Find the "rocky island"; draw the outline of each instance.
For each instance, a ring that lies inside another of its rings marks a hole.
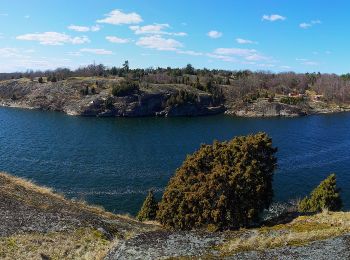
[[[141,73],[137,70],[123,69],[110,69],[103,67],[99,73],[95,73],[96,68],[87,67],[92,71],[86,75],[78,72],[71,72],[63,74],[58,70],[50,72],[41,72],[17,75],[8,74],[2,75],[0,83],[0,105],[4,106],[59,111],[71,115],[107,117],[177,116],[195,116],[223,114],[245,117],[302,116],[311,114],[349,111],[350,107],[343,91],[340,98],[335,92],[328,98],[327,89],[323,90],[317,80],[322,80],[325,75],[291,74],[273,74],[244,71],[231,72],[221,71],[196,70],[190,65],[183,69],[159,69]],[[33,75],[43,75],[47,77],[33,77]],[[332,80],[343,80],[339,76]],[[310,83],[302,82],[309,78]]]

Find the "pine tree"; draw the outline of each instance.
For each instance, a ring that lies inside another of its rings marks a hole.
[[[155,199],[153,190],[150,190],[139,212],[138,213],[137,218],[139,221],[154,220],[156,219],[157,209],[158,211],[158,205],[156,199]]]
[[[324,209],[327,209],[331,211],[337,211],[341,210],[342,206],[342,201],[340,195],[340,190],[336,186],[336,174],[332,174],[323,181],[311,192],[310,197],[306,197],[298,204],[299,211],[304,212],[320,212]]]

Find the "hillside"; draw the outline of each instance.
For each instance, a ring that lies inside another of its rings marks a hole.
[[[3,106],[58,111],[71,115],[107,117],[131,117],[154,116],[198,116],[224,113],[235,116],[248,117],[295,116],[301,116],[311,114],[349,111],[350,107],[346,102],[330,101],[321,100],[315,91],[307,91],[303,94],[297,94],[290,96],[292,94],[276,94],[268,90],[254,89],[246,94],[240,93],[244,88],[240,86],[224,85],[219,85],[205,89],[201,83],[190,83],[184,84],[176,82],[170,83],[166,80],[162,83],[152,83],[140,81],[137,85],[137,89],[120,94],[112,94],[114,89],[127,80],[123,77],[72,77],[55,82],[48,81],[40,82],[26,78],[14,79],[0,81],[0,105]]]
[[[0,173],[0,259],[49,259],[101,259],[113,243],[142,232],[159,229],[155,226],[142,224],[130,218],[109,213],[100,208],[89,206],[82,202],[67,200],[62,196],[54,193],[49,189],[37,186],[27,181],[2,173]]]
[[[333,258],[346,259],[350,257],[348,249],[350,238],[350,213],[341,212],[337,213],[326,212],[311,216],[298,216],[291,213],[273,221],[267,222],[263,227],[233,231],[211,233],[204,231],[177,232],[162,229],[158,224],[144,224],[127,217],[115,215],[98,208],[89,206],[82,202],[68,200],[46,188],[42,188],[27,181],[2,173],[0,173],[0,258],[5,259],[155,259],[161,258],[166,259],[211,259],[215,258],[230,259],[326,259]]]
[[[212,106],[212,95],[194,88],[187,88],[183,85],[171,84],[145,84],[140,86],[139,90],[129,94],[121,96],[113,96],[111,93],[111,87],[124,79],[116,78],[111,79],[86,77],[87,78],[71,78],[57,82],[52,82],[40,83],[26,79],[0,81],[0,103],[4,106],[28,108],[35,108],[46,110],[60,111],[70,115],[95,116],[105,117],[110,116],[135,117],[146,116],[195,116],[221,113],[225,110],[222,105]],[[188,98],[176,104],[169,104],[168,99],[172,96],[177,97],[181,91],[194,98]]]

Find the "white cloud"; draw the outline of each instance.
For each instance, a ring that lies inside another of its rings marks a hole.
[[[21,40],[32,41],[36,41],[43,45],[63,45],[67,43],[76,44],[82,44],[90,42],[89,38],[85,36],[79,37],[73,37],[63,33],[51,32],[46,32],[42,33],[38,33],[21,35],[16,37],[16,39]]]
[[[286,17],[276,14],[271,14],[273,15],[263,15],[262,20],[265,21],[265,20],[268,21],[272,22],[280,20],[282,21],[286,20]]]
[[[206,55],[211,58],[213,58],[221,60],[227,62],[232,62],[237,61],[236,59],[230,56],[224,55],[220,55],[211,53],[207,53]]]
[[[116,25],[127,24],[137,24],[143,21],[140,15],[134,12],[132,13],[124,13],[120,10],[117,9],[110,12],[111,13],[104,15],[107,17],[106,18],[98,20],[97,19],[97,23],[103,23]]]
[[[314,61],[304,58],[296,58],[296,61],[299,61],[301,65],[314,66],[320,65],[319,64],[319,62]]]
[[[311,24],[307,23],[302,23],[298,26],[301,28],[306,29],[312,26]]]
[[[112,55],[113,53],[113,52],[108,50],[102,49],[96,49],[88,48],[84,48],[79,50],[81,51],[79,52],[92,53],[90,54],[103,55]]]
[[[291,67],[286,65],[282,65],[281,67],[280,65],[280,68],[286,70],[290,70],[291,68]]]
[[[90,29],[93,33],[94,32],[100,31],[101,27],[102,26],[97,25],[93,25],[95,26],[90,27]]]
[[[265,63],[261,63],[263,64],[257,64],[258,67],[268,68],[272,68],[276,66],[275,64]]]
[[[170,25],[168,24],[154,24],[152,25],[139,26],[137,25],[132,26],[128,27],[137,35],[146,34],[154,34],[161,35],[159,34],[178,36],[185,36],[188,34],[184,32],[168,32],[163,30],[170,28]]]
[[[21,57],[21,56],[18,49],[14,48],[0,48],[0,57],[8,58],[11,57]]]
[[[5,58],[22,58],[22,59],[26,58],[30,58],[30,56],[28,56],[28,54],[36,52],[34,50],[30,49],[16,48],[10,47],[6,47],[4,48],[0,48],[0,57]]]
[[[178,51],[177,52],[177,53],[182,54],[193,56],[202,56],[203,54],[203,53],[190,50],[185,51],[181,50],[180,50]]]
[[[302,63],[303,65],[312,66],[317,66],[320,64],[318,62],[312,61],[306,61]]]
[[[240,44],[257,44],[257,42],[250,40],[240,38],[236,38],[236,42]]]
[[[213,53],[209,55],[208,56],[226,61],[236,61],[245,64],[255,64],[256,61],[266,61],[273,62],[271,58],[263,55],[256,50],[254,49],[232,48],[216,48]]]
[[[268,60],[269,58],[264,56],[260,54],[253,54],[251,55],[245,56],[245,59],[249,61],[257,61]]]
[[[179,48],[183,47],[183,44],[173,39],[166,39],[159,35],[152,35],[154,36],[141,37],[136,43],[136,45],[141,46],[147,48],[165,51],[173,51],[178,49]]]
[[[185,32],[178,32],[176,33],[171,33],[171,35],[178,36],[185,36],[189,35]]]
[[[79,57],[77,56],[82,56],[81,52],[68,52],[67,55],[72,56]]]
[[[152,24],[154,25],[136,26],[130,26],[129,28],[136,34],[159,34],[162,30],[170,27],[169,24]]]
[[[95,32],[100,30],[100,26],[96,25],[91,27],[85,26],[71,25],[67,27],[69,28],[67,29],[79,32],[88,32],[90,31]]]
[[[234,48],[219,48],[214,51],[215,54],[224,55],[242,56],[250,56],[257,53],[258,52],[254,49],[250,49]]]
[[[207,36],[209,36],[211,38],[216,39],[222,37],[223,33],[218,31],[212,30],[213,31],[209,31],[207,34]]]
[[[304,23],[306,22],[299,24],[299,27],[303,29],[307,29],[317,24],[321,24],[322,22],[319,20],[314,20],[308,23]]]
[[[69,28],[67,29],[80,32],[86,32],[90,31],[90,27],[83,26],[71,25],[67,27]]]
[[[115,37],[117,36],[107,36],[106,39],[107,40],[110,42],[115,43],[123,44],[124,43],[128,43],[132,41],[130,39]]]

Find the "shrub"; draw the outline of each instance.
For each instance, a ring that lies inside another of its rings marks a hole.
[[[85,86],[84,88],[80,90],[81,95],[89,95],[89,86]]]
[[[133,93],[138,90],[139,90],[139,86],[138,83],[128,80],[124,81],[123,81],[117,84],[113,84],[112,87],[112,95],[115,96],[125,96]]]
[[[188,92],[184,90],[180,90],[173,95],[172,94],[166,102],[166,106],[172,107],[171,106],[179,105],[187,103],[192,103],[192,104],[196,102],[197,97],[195,94]]]
[[[105,104],[106,109],[113,110],[115,108],[113,104],[114,102],[113,98],[111,97],[107,98],[104,102],[104,106]]]
[[[303,102],[304,101],[303,97],[284,97],[280,99],[280,102],[286,104],[292,105],[296,105]]]
[[[54,83],[58,81],[56,77],[57,76],[53,76],[50,81]]]
[[[234,229],[248,226],[258,219],[260,213],[271,204],[273,195],[272,184],[273,174],[277,161],[274,155],[278,149],[272,147],[272,140],[264,132],[260,134],[237,137],[228,142],[220,142],[216,141],[211,145],[202,145],[198,151],[187,157],[182,166],[178,169],[166,188],[159,206],[157,217],[161,224],[169,228],[187,230],[195,228],[206,228],[212,230]]]
[[[145,200],[137,216],[138,221],[155,220],[156,218],[156,214],[158,209],[158,205],[155,198],[152,190],[151,189],[148,193],[148,195]]]
[[[304,212],[320,212],[324,209],[327,209],[331,211],[337,211],[341,210],[342,206],[342,201],[340,195],[340,190],[336,186],[336,174],[332,174],[323,181],[311,192],[310,197],[306,197],[300,201],[298,207],[299,211]]]

